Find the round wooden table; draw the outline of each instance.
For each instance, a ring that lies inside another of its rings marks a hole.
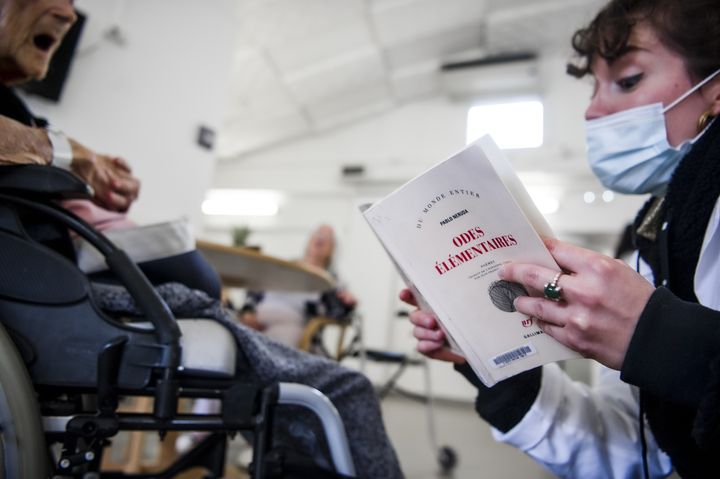
[[[255,290],[267,290],[305,292],[322,292],[333,288],[334,282],[332,276],[322,269],[266,255],[252,249],[235,247],[215,243],[201,240],[197,240],[197,247],[216,270],[220,276],[224,286],[229,287],[237,287]]]

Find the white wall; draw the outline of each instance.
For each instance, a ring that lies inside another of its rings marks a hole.
[[[261,245],[265,252],[285,258],[299,257],[308,234],[320,221],[335,225],[341,243],[336,268],[360,300],[360,310],[365,321],[365,340],[370,346],[410,352],[414,346],[407,320],[395,319],[395,313],[404,307],[396,298],[401,283],[357,211],[357,204],[378,198],[403,182],[464,146],[466,103],[452,102],[439,96],[415,102],[357,123],[216,165],[213,154],[195,145],[196,128],[202,124],[217,128],[221,122],[234,45],[235,0],[165,0],[77,0],[77,7],[88,14],[88,22],[62,100],[58,105],[31,98],[31,107],[95,150],[126,156],[143,182],[142,194],[130,215],[141,224],[187,215],[199,228],[199,236],[229,243],[229,228],[235,224],[248,224],[254,229],[249,242]],[[544,85],[541,92],[545,105],[545,145],[540,149],[509,152],[512,163],[532,182],[539,172],[556,176],[585,177],[582,113],[590,93],[588,85],[571,79],[564,74],[565,53],[543,56],[540,67]],[[286,200],[276,218],[235,223],[201,217],[200,206],[205,190],[211,186],[230,188],[266,188],[284,191]],[[568,193],[560,211],[549,218],[558,233],[580,239],[583,234],[613,234],[636,208],[633,201],[587,207]],[[432,363],[434,388],[447,396],[470,398],[472,389],[445,364]],[[349,181],[340,175],[341,165],[360,164],[366,168],[365,179]],[[421,370],[415,369],[404,377],[402,385],[421,391]],[[544,171],[545,158],[562,158],[562,171]],[[117,24],[124,42],[120,44],[107,40],[104,33]],[[375,368],[370,375],[378,381],[391,371]],[[580,192],[596,185],[583,182],[573,186]],[[568,188],[567,182],[550,185],[559,189]]]
[[[221,122],[226,86],[233,55],[235,0],[215,0],[211,2],[200,0],[77,0],[76,7],[87,15],[87,21],[75,60],[60,103],[54,104],[30,97],[31,107],[36,113],[47,117],[70,135],[97,151],[121,155],[128,160],[142,183],[141,196],[131,211],[131,217],[142,224],[186,216],[197,226],[200,222],[200,202],[212,180],[214,155],[195,144],[196,128],[202,124],[216,129]],[[118,27],[125,44],[109,41],[104,35],[113,25]]]
[[[384,253],[357,210],[357,205],[380,197],[438,161],[461,149],[465,143],[465,120],[469,103],[452,102],[439,96],[405,105],[386,113],[349,126],[231,160],[219,161],[213,184],[219,188],[264,188],[282,190],[286,199],[277,217],[261,220],[206,217],[204,237],[229,243],[228,228],[235,224],[248,224],[253,230],[249,241],[262,247],[264,252],[286,258],[298,257],[306,238],[316,223],[327,222],[336,226],[340,247],[337,265],[340,274],[360,300],[360,309],[365,322],[365,336],[368,346],[412,352],[415,343],[407,320],[396,319],[395,312],[407,308],[396,299],[401,283]],[[576,240],[588,234],[613,236],[636,209],[637,200],[620,199],[611,204],[587,205],[582,201],[582,193],[588,188],[601,192],[600,186],[589,176],[585,160],[583,114],[590,95],[589,84],[569,78],[565,73],[566,54],[544,56],[540,65],[543,81],[542,96],[545,108],[545,143],[541,149],[508,151],[508,157],[528,181],[545,182],[568,197],[557,214],[547,217],[557,233]],[[434,390],[447,397],[470,398],[473,390],[445,364],[432,362]],[[360,164],[366,168],[364,179],[349,181],[340,175],[341,165]],[[403,376],[401,385],[419,391],[423,388],[422,370],[415,369]],[[379,381],[392,372],[381,367],[370,370],[372,379]],[[559,159],[560,170],[548,171],[544,164],[547,158]]]

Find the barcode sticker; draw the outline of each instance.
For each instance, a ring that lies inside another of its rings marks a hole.
[[[536,354],[536,350],[529,344],[527,344],[520,347],[510,351],[501,354],[491,359],[493,365],[497,368],[501,368],[517,360],[522,359],[526,357],[531,355]]]

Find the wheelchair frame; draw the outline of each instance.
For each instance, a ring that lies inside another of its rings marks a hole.
[[[244,430],[253,434],[253,459],[250,476],[256,479],[303,473],[272,447],[272,415],[277,405],[292,404],[308,408],[321,419],[335,471],[315,470],[312,477],[353,477],[355,471],[344,428],[336,409],[322,393],[305,385],[282,383],[263,388],[224,377],[187,375],[181,370],[180,330],[172,313],[134,262],[86,222],[55,204],[55,200],[90,196],[89,188],[70,173],[51,166],[4,166],[0,172],[0,328],[6,329],[29,374],[38,399],[46,443],[63,445],[57,458],[48,447],[47,464],[53,477],[142,477],[169,478],[192,467],[201,466],[209,470],[209,477],[223,477],[227,436]],[[34,239],[20,217],[40,218],[39,224],[51,223],[64,234],[69,228],[97,248],[155,329],[147,331],[131,327],[107,316],[94,305],[87,280],[69,259]],[[212,433],[163,472],[148,474],[100,473],[102,450],[119,431],[158,431],[162,439],[167,431],[206,431]],[[221,399],[222,413],[208,416],[177,413],[179,397]],[[126,413],[117,411],[120,396],[153,396],[153,413]],[[8,456],[2,452],[5,427],[0,428],[0,466],[7,467]],[[36,281],[30,294],[13,282]],[[77,346],[59,346],[61,339],[75,339]],[[44,327],[54,334],[40,337],[37,330]],[[21,476],[37,479],[36,472]]]

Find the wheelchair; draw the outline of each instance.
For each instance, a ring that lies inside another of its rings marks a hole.
[[[171,478],[191,468],[202,467],[211,479],[223,477],[228,436],[240,433],[252,438],[253,458],[249,472],[252,478],[283,477],[354,477],[355,469],[342,422],[332,403],[318,390],[299,384],[279,383],[265,388],[235,380],[236,343],[224,325],[208,319],[177,320],[134,262],[91,226],[55,204],[60,199],[91,197],[90,188],[72,174],[52,167],[30,165],[0,167],[0,477],[11,479],[126,477]],[[169,431],[208,431],[206,438],[163,471],[151,474],[106,473],[100,470],[103,451],[120,431],[157,431],[161,438]],[[89,281],[75,264],[69,230],[94,246],[145,315],[141,324],[106,315],[94,302]],[[317,416],[325,434],[333,471],[306,460],[294,460],[291,454],[273,447],[272,427],[275,408],[286,404],[307,408]],[[221,413],[207,416],[178,413],[179,398],[208,398],[222,400]],[[151,397],[152,413],[122,412],[119,408],[121,397]]]

